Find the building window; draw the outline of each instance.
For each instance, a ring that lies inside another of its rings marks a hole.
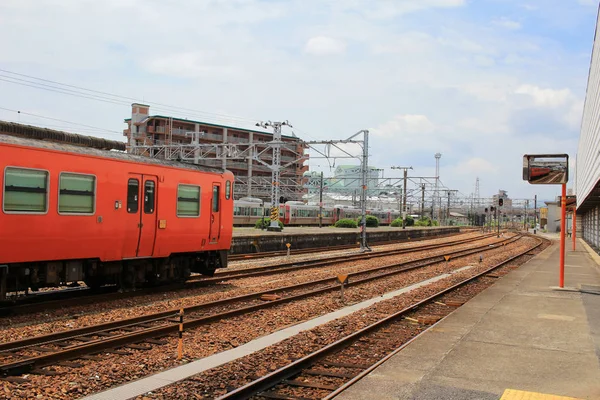
[[[138,199],[139,191],[139,183],[138,179],[131,178],[128,182],[127,201],[127,209],[128,213],[137,213],[139,208],[139,203]]]
[[[4,185],[3,208],[4,212],[45,213],[48,209],[48,181],[49,175],[48,171],[10,167],[5,168]]]
[[[177,216],[186,217],[196,217],[200,215],[200,187],[193,185],[187,185],[181,184],[178,186],[177,201]]]
[[[92,175],[86,175],[66,172],[60,174],[59,181],[58,213],[81,214],[94,214],[95,208],[95,195],[96,177]]]
[[[226,200],[229,200],[231,196],[231,183],[228,179],[226,182],[225,195]]]

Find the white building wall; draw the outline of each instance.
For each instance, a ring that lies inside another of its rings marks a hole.
[[[600,34],[600,26],[597,22],[590,67],[587,90],[583,114],[582,123],[576,162],[576,170],[577,206],[579,207],[590,193],[600,179]]]

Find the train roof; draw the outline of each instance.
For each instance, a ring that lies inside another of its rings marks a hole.
[[[219,168],[198,165],[169,160],[160,159],[141,156],[131,154],[120,151],[111,151],[82,146],[77,146],[69,144],[59,143],[42,140],[24,138],[5,134],[0,134],[0,144],[4,144],[38,148],[53,151],[63,152],[89,156],[139,163],[191,170],[214,173],[224,173],[226,170]]]

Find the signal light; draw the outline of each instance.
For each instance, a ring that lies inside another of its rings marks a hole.
[[[503,200],[501,197],[499,200],[499,206],[503,206]]]

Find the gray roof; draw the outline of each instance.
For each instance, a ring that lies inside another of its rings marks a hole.
[[[91,156],[124,161],[177,168],[222,174],[225,170],[220,168],[216,168],[168,160],[147,157],[135,155],[119,151],[114,151],[102,150],[93,148],[53,142],[32,139],[28,139],[14,136],[0,134],[0,144],[16,145],[69,153]]]

